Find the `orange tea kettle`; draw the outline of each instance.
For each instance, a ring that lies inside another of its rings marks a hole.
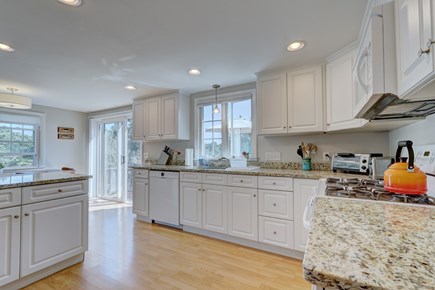
[[[418,167],[414,167],[414,152],[412,148],[413,142],[408,140],[409,141],[399,141],[396,153],[396,163],[392,164],[384,173],[384,187],[386,190],[400,194],[415,195],[425,194],[427,191],[427,178],[425,173],[421,171]],[[409,158],[408,163],[406,157],[400,157],[403,147],[407,147]]]

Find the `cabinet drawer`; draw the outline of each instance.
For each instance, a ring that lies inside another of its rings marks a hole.
[[[140,178],[148,178],[149,174],[149,170],[143,169],[134,169],[133,173],[133,177]]]
[[[180,175],[180,181],[183,182],[201,183],[202,182],[201,173],[193,172],[181,172]]]
[[[268,190],[259,190],[259,215],[265,216],[285,219],[289,220],[293,220],[293,192],[276,191]]]
[[[5,208],[14,206],[19,205],[21,205],[21,188],[12,188],[8,189],[0,190],[0,208]]]
[[[61,198],[78,195],[84,194],[88,194],[88,180],[82,180],[84,181],[79,181],[59,183],[49,184],[36,186],[24,187],[22,190],[22,203],[26,204],[49,200]]]
[[[228,183],[229,186],[243,187],[252,188],[257,188],[257,176],[239,175],[230,175]]]
[[[202,183],[207,184],[226,185],[227,185],[227,175],[225,174],[204,173],[203,173],[202,176]]]
[[[275,177],[262,176],[258,177],[258,188],[261,189],[281,190],[286,191],[293,191],[293,178],[281,177]]]
[[[277,219],[264,217],[259,216],[259,241],[265,243],[271,244],[277,246],[288,248],[293,248],[293,222],[291,221]]]

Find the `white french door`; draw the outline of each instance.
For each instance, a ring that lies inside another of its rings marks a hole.
[[[97,174],[98,178],[97,185],[97,198],[126,202],[126,181],[127,177],[126,154],[126,135],[128,117],[120,117],[118,118],[104,119],[98,122],[98,146],[99,150],[97,166]]]

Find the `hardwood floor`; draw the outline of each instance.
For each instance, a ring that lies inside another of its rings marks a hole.
[[[303,280],[301,261],[189,233],[157,225],[153,225],[135,220],[130,207],[96,210],[89,212],[89,250],[86,254],[84,262],[66,269],[24,288],[29,290],[72,289],[283,289],[308,290],[311,286]]]

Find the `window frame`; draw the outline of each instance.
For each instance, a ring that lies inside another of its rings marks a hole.
[[[222,120],[222,141],[223,157],[229,158],[227,148],[228,141],[227,106],[223,104],[230,102],[233,102],[251,99],[251,114],[252,134],[252,152],[250,152],[250,159],[256,158],[257,154],[257,139],[256,116],[256,98],[255,89],[238,91],[222,94],[218,94],[218,104],[222,104],[221,108]],[[215,102],[215,95],[209,95],[202,97],[198,97],[194,99],[194,140],[195,158],[199,158],[203,154],[202,150],[203,144],[201,144],[202,134],[201,130],[202,126],[202,116],[200,113],[200,107],[208,105],[213,105]]]
[[[44,130],[45,120],[45,114],[36,112],[18,112],[12,109],[1,108],[0,113],[4,113],[4,117],[0,117],[0,122],[5,123],[27,125],[33,125],[35,132],[35,164],[28,166],[23,166],[5,167],[4,170],[6,172],[13,172],[19,170],[37,169],[42,166],[41,161],[43,157],[42,154],[44,146],[43,141]],[[19,122],[12,120],[11,116],[18,117],[28,117],[38,119],[38,122]],[[10,155],[30,155],[28,154],[7,154]]]

